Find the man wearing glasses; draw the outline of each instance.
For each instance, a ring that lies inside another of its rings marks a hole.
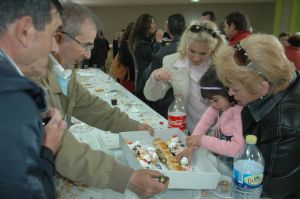
[[[71,124],[71,115],[90,125],[103,130],[115,132],[138,130],[148,130],[153,132],[153,129],[149,126],[130,119],[126,114],[117,109],[113,108],[105,102],[97,97],[92,95],[80,84],[76,81],[76,74],[71,72],[73,65],[78,64],[84,59],[89,59],[91,55],[91,51],[96,34],[96,22],[93,15],[90,10],[85,7],[72,3],[67,3],[62,5],[64,10],[62,18],[64,25],[63,29],[56,34],[56,39],[59,49],[59,53],[50,58],[53,66],[50,66],[47,75],[41,79],[33,79],[40,85],[49,89],[49,100],[51,105],[59,109],[63,115],[66,115],[66,120],[69,126]],[[155,178],[163,175],[158,172],[147,170],[138,170],[134,171],[129,167],[117,163],[115,159],[101,151],[92,150],[89,146],[83,143],[79,143],[70,132],[67,132],[64,137],[62,146],[56,157],[56,161],[57,171],[65,177],[74,181],[101,188],[110,188],[119,192],[124,192],[127,187],[141,196],[151,196],[166,189],[168,185],[158,182]]]
[[[59,33],[61,33],[68,36],[70,38],[81,46],[82,49],[87,52],[91,52],[92,48],[93,50],[94,44],[89,42],[87,43],[82,43],[79,41],[74,37],[70,34],[66,32],[62,31]]]

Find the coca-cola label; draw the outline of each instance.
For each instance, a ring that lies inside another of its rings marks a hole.
[[[186,129],[186,115],[182,115],[178,116],[168,115],[168,127],[171,128],[178,128],[182,131],[185,131]]]

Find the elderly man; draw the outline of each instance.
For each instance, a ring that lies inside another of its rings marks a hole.
[[[66,121],[70,126],[71,115],[86,123],[97,128],[114,132],[141,130],[147,130],[154,131],[151,127],[128,118],[127,114],[120,112],[119,108],[113,108],[105,102],[97,97],[92,95],[77,81],[75,72],[72,73],[71,69],[75,63],[79,63],[84,59],[90,58],[91,52],[97,29],[96,22],[92,13],[85,7],[72,3],[67,3],[63,5],[64,12],[63,17],[64,29],[55,35],[59,48],[59,53],[53,59],[46,76],[41,79],[35,79],[36,82],[49,90],[49,99],[52,106],[60,109],[61,113],[66,115]],[[58,172],[62,175],[74,181],[101,188],[110,188],[123,193],[127,187],[141,196],[151,196],[166,189],[168,185],[158,182],[153,178],[161,175],[159,172],[147,170],[140,170],[134,171],[128,167],[117,163],[113,157],[109,156],[101,151],[92,150],[88,145],[78,142],[69,131],[64,137],[62,146],[56,157],[56,164]],[[57,60],[61,61],[58,64]]]
[[[0,87],[0,192],[1,198],[41,199],[50,198],[54,199],[54,189],[52,178],[55,172],[53,157],[60,145],[62,136],[67,124],[62,119],[58,110],[53,109],[47,112],[47,108],[43,90],[24,76],[25,75],[41,76],[46,74],[49,52],[59,49],[53,35],[62,24],[60,14],[61,8],[58,1],[40,0],[10,0],[0,2]],[[43,111],[49,122],[43,127],[41,115]]]

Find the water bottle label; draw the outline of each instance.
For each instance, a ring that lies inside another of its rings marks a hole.
[[[235,169],[233,171],[233,179],[234,183],[240,187],[247,189],[254,189],[260,186],[261,186],[263,179],[263,173],[254,175],[249,174],[239,171]]]

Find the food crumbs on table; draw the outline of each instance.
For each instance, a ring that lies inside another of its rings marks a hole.
[[[207,190],[202,190],[201,192],[201,196],[204,197],[209,197],[209,191]]]
[[[96,88],[95,91],[97,92],[101,92],[105,90],[101,88],[100,88]]]

